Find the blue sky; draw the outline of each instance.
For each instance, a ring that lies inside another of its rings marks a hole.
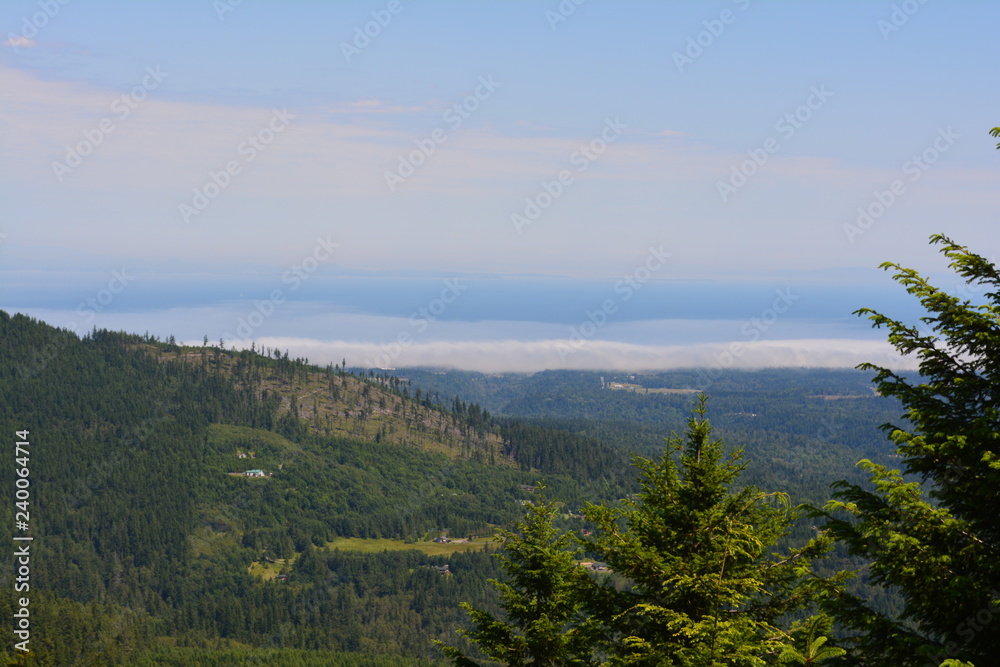
[[[38,0],[0,4],[0,121],[0,306],[82,332],[94,325],[240,345],[252,339],[325,361],[342,359],[388,366],[428,363],[494,370],[576,367],[625,368],[695,365],[847,365],[890,358],[879,334],[849,313],[864,305],[913,319],[920,312],[876,265],[887,259],[917,268],[950,289],[961,289],[927,239],[940,231],[992,259],[1000,157],[987,131],[999,123],[995,35],[1000,9],[990,2],[605,2],[279,2],[255,0],[113,2]]]

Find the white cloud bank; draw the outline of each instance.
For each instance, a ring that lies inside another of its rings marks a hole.
[[[565,338],[566,326],[551,323],[494,321],[474,322],[434,322],[435,339],[420,340],[418,331],[402,318],[343,313],[315,315],[306,304],[292,304],[291,308],[244,339],[227,334],[221,337],[227,347],[247,348],[251,346],[275,348],[317,364],[339,363],[344,357],[352,367],[393,368],[423,366],[492,372],[536,372],[548,369],[638,371],[682,368],[749,369],[775,367],[847,368],[866,362],[897,369],[917,368],[917,358],[900,356],[885,340],[851,337],[844,326],[828,322],[808,322],[780,331],[776,327],[767,333],[775,338],[755,341],[726,336],[740,330],[738,322],[711,320],[660,320],[625,323],[617,333],[632,340],[608,339],[617,332],[610,326],[601,332],[605,339]],[[60,309],[8,309],[11,313],[19,311],[46,322],[84,334],[94,326],[114,330],[150,332],[164,339],[173,333],[188,345],[202,346],[202,330],[216,346],[220,331],[237,332],[237,317],[246,318],[251,309],[244,305],[224,304],[211,307],[181,308],[135,312],[89,314]],[[350,332],[351,339],[324,340],[325,332]]]
[[[641,345],[599,340],[584,341],[556,340],[520,341],[515,340],[432,342],[422,342],[399,345],[283,337],[268,337],[255,340],[257,346],[287,350],[292,357],[307,357],[313,364],[339,363],[344,358],[350,366],[399,368],[403,367],[424,366],[490,372],[534,372],[550,369],[581,370],[665,370],[681,368],[751,369],[773,367],[853,367],[865,361],[897,369],[916,368],[916,359],[902,357],[886,342],[845,339],[808,339],[672,346]],[[250,347],[250,341],[234,341],[236,348]]]

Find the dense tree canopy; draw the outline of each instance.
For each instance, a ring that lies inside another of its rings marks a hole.
[[[790,623],[789,618],[814,606],[837,581],[821,581],[811,572],[811,559],[826,552],[830,541],[820,536],[801,549],[775,554],[776,544],[785,537],[795,517],[786,495],[738,485],[744,467],[739,450],[727,451],[723,442],[712,438],[703,395],[690,421],[684,438],[671,438],[666,452],[657,460],[638,459],[641,492],[615,505],[588,504],[583,513],[597,528],[592,538],[580,540],[580,546],[607,565],[591,580],[574,561],[580,551],[552,528],[552,505],[533,505],[519,535],[508,541],[504,563],[510,582],[500,584],[506,621],[471,608],[474,630],[468,634],[489,656],[509,665],[649,665],[685,667],[761,666],[806,655],[808,660],[837,655],[836,648],[821,652],[825,637],[815,635],[822,617],[814,617],[805,625]],[[458,666],[475,664],[455,651],[449,651]],[[801,653],[796,634],[804,634]]]
[[[1000,319],[1000,274],[994,264],[939,234],[930,240],[940,246],[950,265],[972,290],[983,288],[985,302],[978,304],[934,286],[915,271],[887,261],[882,268],[895,271],[894,277],[927,311],[920,325],[903,323],[867,308],[857,312],[889,331],[888,339],[901,354],[919,358],[919,378],[869,364],[881,393],[898,398],[906,409],[907,426],[888,424],[884,427],[904,462],[902,472],[866,460],[861,463],[871,475],[872,488],[842,482],[829,507],[831,532],[848,545],[852,552],[871,561],[872,580],[898,592],[905,602],[900,618],[888,618],[870,611],[858,600],[845,597],[840,602],[841,622],[856,631],[856,653],[861,664],[928,665],[951,659],[971,661],[978,665],[994,665],[1000,652],[1000,634],[993,620],[1000,611]]]
[[[584,667],[597,664],[593,657],[602,630],[596,620],[587,616],[585,604],[597,594],[595,583],[575,561],[581,550],[569,534],[558,530],[554,525],[557,508],[556,503],[540,501],[528,505],[525,519],[517,524],[516,531],[503,531],[504,552],[499,555],[507,581],[490,580],[490,584],[499,592],[506,619],[500,619],[494,614],[463,604],[471,617],[473,628],[463,634],[476,643],[483,654],[513,667],[569,666]],[[477,664],[455,647],[444,647],[442,651],[461,667],[471,667]]]

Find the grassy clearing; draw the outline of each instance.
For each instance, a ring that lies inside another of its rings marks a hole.
[[[454,553],[488,548],[493,549],[497,547],[497,543],[490,537],[464,543],[436,543],[432,541],[423,541],[408,543],[402,540],[388,539],[339,538],[327,543],[327,548],[366,552],[381,552],[387,550],[399,550],[412,549],[419,550],[429,556],[442,555],[449,555]]]
[[[279,453],[290,452],[300,452],[304,451],[301,446],[276,433],[261,429],[222,424],[212,424],[208,426],[209,442],[220,447],[230,447],[234,450],[239,449],[245,452],[259,452],[272,450]],[[252,462],[249,458],[245,460]]]
[[[856,394],[848,395],[813,395],[808,398],[816,398],[824,400],[863,399],[874,398],[878,394]]]
[[[274,579],[285,568],[286,564],[285,559],[278,559],[277,562],[266,562],[256,561],[251,564],[248,570],[249,574],[259,577],[266,581]]]
[[[673,394],[693,394],[700,393],[702,389],[682,388],[643,388],[644,392],[652,393]]]
[[[487,548],[496,549],[498,545],[491,536],[464,543],[436,543],[432,541],[423,541],[408,543],[402,540],[390,539],[339,538],[327,543],[326,548],[372,553],[407,549],[418,550],[429,556],[446,556],[455,553]],[[294,562],[294,558],[287,560],[277,558],[276,562],[258,561],[253,562],[248,569],[248,573],[266,581],[272,580],[288,566],[292,566]]]

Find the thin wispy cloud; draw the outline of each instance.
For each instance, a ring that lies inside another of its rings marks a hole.
[[[22,36],[13,36],[5,40],[3,44],[16,49],[23,48],[30,48],[36,46],[36,42],[28,37]]]

